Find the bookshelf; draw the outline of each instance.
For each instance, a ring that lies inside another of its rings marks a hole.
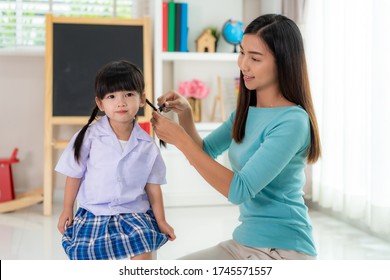
[[[238,54],[233,52],[233,46],[228,44],[221,35],[216,53],[205,53],[195,52],[196,47],[195,40],[207,27],[216,27],[221,30],[225,22],[230,19],[240,20],[246,22],[245,18],[250,16],[247,11],[253,12],[253,8],[258,5],[259,0],[237,0],[233,1],[219,0],[176,0],[175,2],[188,2],[188,52],[163,52],[162,47],[162,0],[156,0],[154,4],[154,16],[154,98],[156,102],[158,96],[172,89],[177,89],[179,81],[187,81],[195,78],[204,81],[210,88],[210,94],[206,99],[202,99],[202,121],[195,124],[202,138],[220,125],[222,121],[217,112],[216,121],[211,122],[210,119],[214,98],[217,94],[217,76],[233,79],[239,75],[239,69],[237,65]],[[167,184],[163,188],[165,203],[168,206],[205,205],[219,205],[228,203],[226,199],[211,187],[207,183],[188,162],[186,158],[174,147],[168,145],[168,149],[161,149],[167,168]],[[227,153],[217,159],[224,165],[229,167]],[[231,115],[229,110],[227,116]]]
[[[218,62],[236,62],[237,60],[238,54],[232,53],[207,53],[187,52],[162,52],[161,57],[162,61],[167,62],[182,61],[186,61],[188,62],[193,61]]]

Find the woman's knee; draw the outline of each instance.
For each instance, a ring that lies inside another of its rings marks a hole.
[[[181,260],[232,260],[236,258],[227,250],[222,246],[221,247],[221,243],[217,245],[206,249],[189,254],[178,259]]]

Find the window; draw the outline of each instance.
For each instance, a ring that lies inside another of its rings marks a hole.
[[[63,16],[84,16],[91,17],[95,16],[104,17],[117,17],[132,18],[134,7],[134,0],[0,0],[0,49],[9,48],[32,47],[41,47],[45,45],[45,13],[51,13]]]

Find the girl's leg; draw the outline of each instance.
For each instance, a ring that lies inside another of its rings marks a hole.
[[[131,258],[131,260],[152,260],[153,258],[153,252],[148,252],[146,253],[142,253],[144,254],[137,255]]]

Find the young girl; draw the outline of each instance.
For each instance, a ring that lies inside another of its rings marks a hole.
[[[194,124],[190,106],[185,98],[174,92],[170,92],[160,97],[158,102],[178,114],[180,126],[157,112],[153,112],[152,124],[158,137],[168,143],[175,145],[187,158],[205,180],[232,203],[240,206],[240,224],[233,233],[233,239],[222,242],[211,248],[183,257],[187,259],[315,259],[317,254],[312,233],[312,226],[303,197],[303,188],[305,181],[304,169],[307,163],[315,163],[321,155],[319,132],[311,96],[304,52],[302,36],[296,24],[285,16],[272,14],[259,16],[247,26],[240,45],[240,53],[237,61],[240,71],[240,87],[237,108],[223,124],[204,139],[200,137]],[[213,159],[223,152],[228,150],[232,171],[226,168]]]
[[[66,180],[63,210],[59,218],[58,229],[63,234],[62,245],[70,259],[150,259],[154,258],[154,252],[169,240],[175,240],[174,230],[165,220],[162,195],[160,185],[165,183],[165,166],[157,145],[149,135],[141,129],[135,119],[138,110],[145,105],[144,81],[142,72],[134,65],[126,61],[117,61],[108,64],[99,71],[95,81],[96,105],[88,122],[72,139],[60,158],[55,170],[67,176]],[[105,113],[103,117],[91,125],[100,110]],[[73,209],[76,196],[79,207],[74,217]]]

